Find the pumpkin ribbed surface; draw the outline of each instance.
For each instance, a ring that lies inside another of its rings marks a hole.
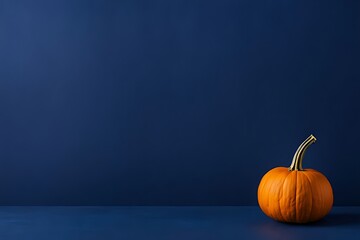
[[[311,169],[307,169],[300,171],[289,171],[288,168],[282,167],[277,167],[265,174],[260,183],[258,190],[258,202],[260,207],[265,214],[270,217],[281,222],[302,223],[306,223],[316,221],[324,217],[331,210],[333,203],[333,193],[331,185],[325,176],[316,170]]]

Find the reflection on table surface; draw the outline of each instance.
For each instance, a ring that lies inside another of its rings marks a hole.
[[[300,225],[279,223],[270,219],[263,214],[258,207],[196,207],[116,207],[102,207],[0,207],[0,238],[9,240],[18,239],[24,240],[31,239],[64,239],[68,240],[77,239],[104,239],[108,240],[117,239],[176,239],[204,239],[208,240],[215,239],[272,239],[276,240],[289,239],[295,240],[300,239],[355,239],[360,232],[360,207],[334,207],[331,213],[324,219],[314,224]]]

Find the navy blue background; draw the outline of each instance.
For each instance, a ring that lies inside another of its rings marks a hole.
[[[39,1],[0,1],[0,204],[130,204],[241,205],[256,204],[256,190],[262,175],[271,168],[278,166],[288,166],[298,145],[312,132],[319,140],[308,150],[303,167],[314,168],[324,173],[333,185],[336,205],[356,205],[360,203],[359,181],[360,91],[360,1],[309,1],[221,0],[215,1]]]

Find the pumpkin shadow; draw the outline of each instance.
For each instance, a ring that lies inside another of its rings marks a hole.
[[[323,219],[317,222],[311,223],[312,224],[307,224],[304,226],[315,227],[320,227],[339,226],[359,226],[360,228],[360,213],[351,213],[348,212],[344,213],[332,213],[327,216]]]

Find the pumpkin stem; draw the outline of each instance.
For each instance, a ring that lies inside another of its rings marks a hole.
[[[316,141],[316,137],[311,134],[298,148],[294,155],[292,162],[289,168],[289,171],[295,171],[293,170],[299,171],[303,171],[302,164],[303,158],[306,151],[309,146]]]

